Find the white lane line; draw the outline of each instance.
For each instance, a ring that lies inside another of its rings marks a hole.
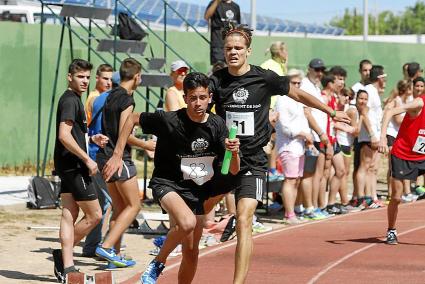
[[[377,245],[379,243],[373,243],[375,244],[370,244],[364,247],[354,251],[351,253],[330,264],[324,269],[322,270],[311,279],[308,283],[309,284],[314,284],[316,281],[330,270],[342,263],[348,259],[372,247]],[[398,236],[401,236],[415,231],[420,230],[425,228],[425,225],[421,225],[423,226],[416,227],[402,233],[398,234]]]

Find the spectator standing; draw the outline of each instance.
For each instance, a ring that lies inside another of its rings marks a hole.
[[[223,46],[224,48],[224,42],[222,37],[222,33],[223,29],[226,25],[230,23],[235,24],[241,24],[241,17],[240,8],[238,4],[231,0],[212,0],[208,5],[204,15],[205,20],[210,22],[211,37],[210,38],[210,64],[213,65],[219,61],[225,62],[224,53]]]
[[[172,86],[167,90],[165,98],[164,111],[174,111],[186,107],[186,104],[183,97],[184,96],[183,89],[183,81],[187,74],[189,70],[188,65],[182,60],[176,60],[171,65],[171,71],[170,76],[173,82],[173,86]]]

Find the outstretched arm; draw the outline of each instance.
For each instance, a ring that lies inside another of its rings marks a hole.
[[[378,149],[380,153],[385,153],[389,150],[388,149],[386,138],[386,133],[389,122],[393,116],[406,112],[419,112],[423,107],[424,103],[422,99],[421,98],[417,98],[412,101],[406,104],[401,105],[398,107],[390,109],[385,110],[382,122],[381,129],[381,137]]]
[[[288,95],[289,97],[302,103],[307,106],[320,110],[330,115],[335,121],[339,121],[347,123],[350,123],[350,120],[346,113],[342,111],[335,111],[330,107],[320,101],[320,100],[298,88],[297,88],[290,86],[290,89]]]

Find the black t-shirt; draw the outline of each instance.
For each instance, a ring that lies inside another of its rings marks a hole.
[[[73,125],[71,133],[80,148],[87,152],[86,136],[87,130],[86,117],[83,104],[82,104],[80,95],[71,90],[66,90],[59,100],[57,109],[56,122],[56,135],[54,155],[54,162],[56,171],[61,172],[78,169],[79,168],[87,169],[84,163],[75,155],[65,148],[65,146],[59,141],[59,126],[61,122],[72,121]]]
[[[211,47],[223,47],[222,30],[226,22],[231,22],[235,23],[240,24],[241,20],[240,9],[239,5],[232,1],[231,3],[220,2],[215,12],[210,19],[211,21]],[[211,6],[214,1],[212,1],[208,4],[207,9]]]
[[[216,107],[216,113],[224,119],[228,128],[233,124],[238,124],[238,137],[241,143],[240,150],[242,154],[241,159],[241,172],[248,170],[258,170],[262,171],[267,168],[267,158],[262,148],[267,144],[270,138],[272,128],[268,119],[271,95],[286,95],[289,91],[289,78],[284,76],[279,76],[273,71],[265,70],[258,66],[250,65],[250,71],[241,76],[233,76],[228,72],[228,68],[221,69],[212,75],[210,83],[210,90],[213,94],[213,102]]]
[[[139,121],[142,129],[145,134],[153,134],[158,137],[156,146],[154,162],[155,167],[153,173],[151,182],[159,181],[162,183],[173,182],[187,188],[192,188],[201,187],[212,178],[214,174],[220,172],[219,166],[224,156],[225,148],[224,141],[228,134],[228,131],[222,118],[214,114],[210,114],[205,123],[198,123],[191,120],[186,113],[186,107],[177,111],[170,112],[158,111],[151,113],[141,113]]]
[[[108,136],[109,140],[107,144],[103,149],[101,148],[99,149],[98,156],[103,159],[111,157],[115,148],[119,135],[119,131],[120,119],[121,113],[125,110],[130,106],[135,106],[135,102],[133,96],[128,94],[126,90],[120,86],[118,86],[110,92],[109,96],[106,100],[103,110],[102,125],[102,133],[107,136]],[[125,147],[123,154],[123,159],[131,159],[131,147],[127,144]]]

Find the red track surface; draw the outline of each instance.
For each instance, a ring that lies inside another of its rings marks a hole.
[[[417,202],[412,204],[400,206],[397,226],[399,237],[399,246],[390,246],[382,243],[387,228],[386,213],[386,208],[371,210],[340,216],[317,222],[312,222],[296,226],[287,227],[263,234],[255,236],[254,252],[250,269],[246,283],[409,283],[425,283],[425,223],[423,218],[425,211],[425,202]],[[201,251],[197,273],[193,282],[202,284],[217,283],[221,284],[232,283],[235,242],[228,242],[220,245]],[[167,262],[167,267],[163,275],[159,279],[159,284],[177,283],[177,275],[180,258]]]

